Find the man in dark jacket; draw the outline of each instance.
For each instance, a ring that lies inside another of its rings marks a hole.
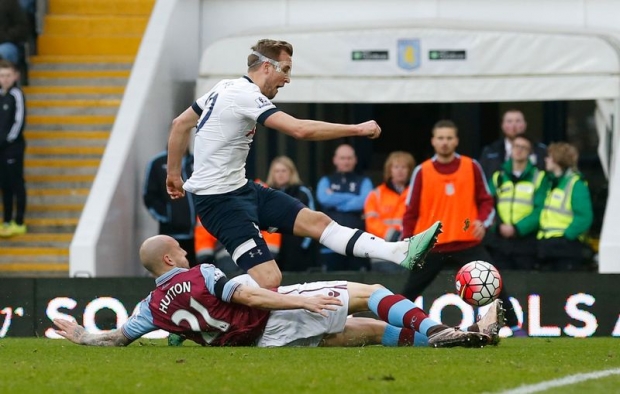
[[[19,4],[18,0],[2,0],[0,3],[0,57],[17,65],[19,61],[19,49],[18,45],[24,43],[28,40],[29,28],[29,23],[26,14]]]
[[[186,194],[183,198],[172,200],[168,194],[166,189],[167,161],[168,151],[164,150],[153,157],[147,166],[146,174],[143,192],[143,200],[146,207],[153,218],[159,222],[159,234],[168,235],[175,239],[187,253],[187,258],[193,268],[196,264],[194,231],[196,224],[196,215],[191,193]],[[193,155],[187,152],[182,161],[182,175],[184,180],[188,179],[193,171]]]
[[[509,109],[503,115],[501,127],[503,133],[503,137],[484,147],[479,162],[487,179],[491,178],[495,172],[501,170],[503,163],[509,159],[511,155],[513,139],[517,136],[525,134],[527,127],[523,112],[517,109]],[[544,159],[547,155],[546,146],[540,143],[535,143],[529,158],[532,164],[541,170],[545,170],[545,164]]]

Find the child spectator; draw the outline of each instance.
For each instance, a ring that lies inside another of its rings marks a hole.
[[[14,64],[5,60],[0,60],[0,99],[1,103],[0,118],[0,187],[2,191],[3,209],[3,223],[0,229],[0,236],[4,237],[25,234],[27,230],[24,220],[26,208],[26,192],[24,176],[24,158],[26,145],[23,133],[26,115],[24,95],[17,85],[19,74]],[[16,210],[13,216],[14,202]]]

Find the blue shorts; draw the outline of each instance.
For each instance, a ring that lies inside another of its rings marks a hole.
[[[277,228],[277,233],[292,234],[294,225],[298,212],[306,206],[298,200],[280,191],[262,186],[249,180],[247,184],[236,190],[224,194],[212,195],[194,195],[196,210],[204,227],[225,246],[230,255],[234,257],[234,252],[249,241],[254,240],[257,246],[257,251],[250,251],[253,258],[238,258],[235,262],[245,271],[259,264],[274,259],[259,231]]]

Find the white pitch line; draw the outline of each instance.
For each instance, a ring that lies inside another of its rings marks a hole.
[[[596,372],[576,374],[567,376],[563,378],[551,380],[531,385],[524,385],[516,388],[501,392],[500,394],[527,394],[545,391],[551,388],[575,384],[589,380],[603,378],[612,375],[616,375],[620,374],[620,369],[610,369]]]

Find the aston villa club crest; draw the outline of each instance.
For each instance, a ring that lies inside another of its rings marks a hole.
[[[455,193],[455,187],[453,183],[447,183],[445,186],[445,194],[448,196],[454,195]]]
[[[399,39],[398,42],[398,66],[403,69],[408,70],[413,70],[419,68],[420,64],[421,55],[420,46],[420,39]]]

